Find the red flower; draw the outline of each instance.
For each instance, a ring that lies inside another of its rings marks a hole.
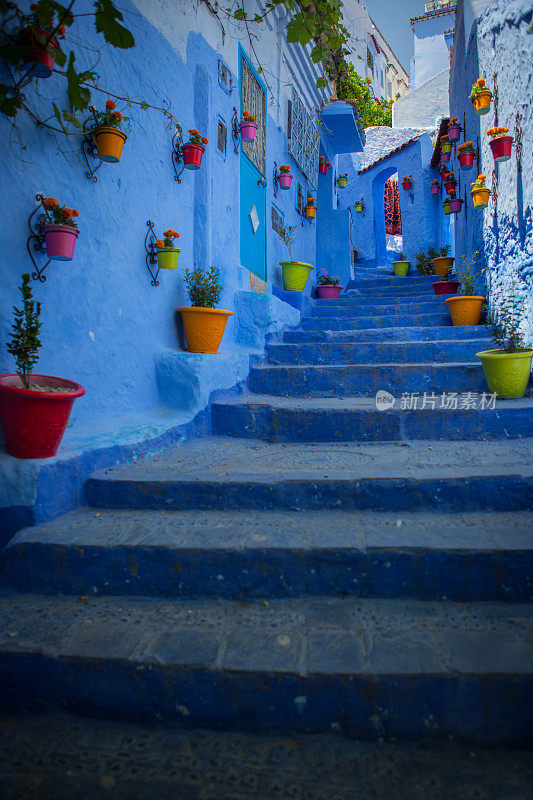
[[[208,144],[209,140],[205,137],[201,137],[201,139],[204,144]]]
[[[111,111],[115,109],[116,107],[116,103],[112,100],[111,99],[107,101],[106,105],[106,109]]]
[[[115,111],[114,114],[115,117],[122,121],[123,120],[123,116],[121,112],[119,111]]]
[[[66,30],[64,25],[62,24],[58,26],[57,31],[58,36],[63,39],[64,37],[65,39],[65,32]]]

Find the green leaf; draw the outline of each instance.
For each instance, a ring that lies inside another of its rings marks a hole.
[[[17,96],[10,96],[10,87],[4,84],[0,83],[0,112],[9,117],[15,117],[20,109],[21,107],[21,99]]]
[[[95,5],[95,24],[97,32],[103,33],[106,42],[120,49],[128,49],[134,47],[135,43],[134,37],[128,29],[119,23],[123,21],[123,15],[114,5],[112,0],[96,0]]]
[[[55,0],[40,0],[34,13],[36,20],[40,23],[45,25],[48,24],[55,14],[57,15],[57,21],[68,27],[72,25],[74,21],[74,17],[71,11],[65,6]]]
[[[82,125],[79,119],[75,116],[71,114],[68,110],[64,109],[63,112],[63,119],[70,123],[79,129],[82,129]]]
[[[242,21],[247,19],[247,15],[245,11],[242,9],[237,9],[234,13],[234,19]]]
[[[321,77],[317,79],[316,84],[317,88],[326,88],[329,84],[329,80],[325,77]]]
[[[29,55],[32,49],[30,45],[8,45],[0,47],[0,59],[7,63],[16,63],[24,58],[24,56]]]
[[[77,110],[84,110],[89,104],[91,97],[90,91],[86,88],[80,85],[87,75],[93,73],[83,73],[79,74],[75,71],[74,66],[75,56],[71,50],[69,57],[69,62],[66,73],[68,84],[67,93],[72,107]]]
[[[66,62],[66,55],[63,50],[59,49],[55,51],[55,59],[57,63],[60,67],[64,66]]]

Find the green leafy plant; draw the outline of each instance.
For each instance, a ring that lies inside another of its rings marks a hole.
[[[199,267],[195,266],[191,271],[186,270],[184,276],[188,294],[192,307],[215,308],[220,299],[222,292],[222,286],[219,280],[220,270],[213,266],[205,270]]]
[[[392,100],[387,102],[378,100],[373,96],[370,79],[361,77],[356,71],[353,64],[348,63],[345,71],[339,79],[337,94],[339,99],[358,106],[361,121],[364,128],[372,126],[385,126],[392,127]]]
[[[440,248],[439,248],[437,257],[447,257],[449,254],[451,250],[451,246],[449,245],[445,245]]]
[[[402,251],[397,254],[397,260],[400,261],[406,261],[407,259],[405,253]]]
[[[318,274],[317,279],[317,284],[322,285],[329,285],[338,286],[340,283],[340,276],[334,277],[329,275],[326,269],[321,269]]]
[[[8,352],[15,358],[16,370],[25,389],[29,389],[32,369],[38,360],[38,352],[42,344],[39,337],[39,333],[42,325],[40,318],[41,304],[33,299],[29,274],[22,274],[22,283],[19,289],[23,302],[23,308],[13,307],[15,321],[12,326],[11,338],[7,345]]]
[[[461,281],[462,294],[469,296],[474,294],[476,277],[474,270],[479,255],[479,251],[475,251],[470,261],[466,262],[466,256],[463,255],[461,259],[461,265],[457,272],[457,278]]]
[[[106,107],[104,111],[100,111],[95,113],[97,127],[113,127],[121,130],[123,121],[128,121],[128,118],[123,116],[121,112],[116,109],[116,103],[110,99],[106,103]]]
[[[524,317],[524,299],[518,296],[517,287],[517,282],[513,280],[510,293],[499,300],[497,304],[489,309],[485,325],[489,331],[492,339],[499,349],[508,353],[515,353],[530,349],[526,346],[525,337],[520,327]]]
[[[434,258],[438,257],[438,253],[433,247],[429,247],[426,253],[422,250],[415,254],[417,271],[422,275],[431,275],[436,274],[435,268],[432,262]]]
[[[286,226],[280,229],[279,236],[283,241],[287,248],[289,255],[289,260],[292,261],[292,247],[295,241],[296,235],[295,237],[296,230],[296,226]]]

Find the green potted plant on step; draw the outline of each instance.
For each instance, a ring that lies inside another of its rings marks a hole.
[[[432,247],[430,246],[426,252],[422,250],[416,253],[415,257],[416,259],[416,268],[420,275],[424,276],[427,275],[435,275],[435,267],[433,261],[438,255],[437,251]]]
[[[482,307],[485,301],[484,297],[474,295],[475,287],[475,276],[472,270],[476,262],[479,253],[476,250],[471,260],[467,265],[465,256],[462,257],[462,268],[456,272],[462,286],[463,294],[449,298],[444,302],[448,305],[454,326],[472,326],[479,325]]]
[[[314,269],[313,266],[304,262],[294,261],[292,258],[292,246],[294,245],[296,226],[287,226],[282,228],[279,234],[286,246],[289,254],[289,260],[279,262],[282,269],[283,289],[290,291],[297,291],[302,292],[305,287],[310,271]]]
[[[15,321],[12,327],[11,338],[7,345],[7,350],[15,358],[16,372],[0,375],[0,416],[7,452],[18,458],[47,458],[55,455],[67,425],[74,400],[86,393],[84,387],[73,381],[53,376],[34,374],[32,370],[38,360],[38,353],[41,346],[40,331],[42,324],[40,320],[41,304],[33,299],[29,274],[24,274],[19,288],[22,298],[22,308],[14,308]]]
[[[437,275],[445,275],[453,268],[454,258],[449,256],[451,248],[448,244],[439,249],[438,253],[433,257],[432,261]]]
[[[395,276],[401,276],[405,277],[407,275],[410,264],[410,261],[405,259],[405,254],[401,251],[398,255],[398,259],[392,262],[393,267]]]
[[[191,306],[177,308],[182,316],[188,352],[217,354],[223,336],[228,318],[234,312],[215,308],[223,291],[219,279],[220,273],[219,269],[213,266],[205,270],[195,265],[191,271],[185,270],[185,281]]]
[[[525,337],[521,327],[524,316],[524,299],[518,296],[516,280],[512,285],[510,294],[502,299],[498,305],[490,308],[486,324],[498,349],[478,352],[475,356],[481,360],[489,391],[501,398],[520,398],[525,395],[531,372],[533,349],[526,346]]]
[[[460,285],[460,281],[454,280],[451,277],[453,273],[453,268],[450,267],[440,280],[431,284],[434,291],[435,295],[451,295],[456,293]]]

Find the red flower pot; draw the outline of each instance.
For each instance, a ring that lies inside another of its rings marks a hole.
[[[70,226],[58,224],[51,224],[44,227],[44,235],[46,247],[46,251],[49,258],[56,260],[65,261],[72,260],[77,240],[79,234],[79,230]]]
[[[435,195],[439,193],[439,186],[437,185],[432,185],[431,188],[431,193]]]
[[[448,127],[448,141],[457,141],[460,137],[462,126],[459,124],[455,124]]]
[[[451,152],[442,152],[441,155],[441,159],[443,163],[447,163],[450,161],[451,157]]]
[[[281,173],[279,176],[279,184],[281,189],[286,190],[290,188],[292,180],[292,174],[288,173]]]
[[[342,290],[343,286],[325,284],[327,285],[317,285],[316,290],[320,299],[338,299]]]
[[[456,197],[450,199],[450,209],[451,213],[460,213],[461,211],[463,200],[460,198]]]
[[[451,191],[455,191],[456,183],[455,181],[446,181],[444,184],[446,192],[449,194]]]
[[[32,46],[32,51],[24,57],[25,63],[33,63],[33,67],[31,71],[32,76],[38,78],[49,78],[53,71],[56,56],[56,52],[60,49],[58,40],[55,37],[51,39],[47,46],[44,46],[29,28],[25,33],[23,38],[26,44]],[[49,32],[43,29],[39,28],[34,30],[42,39],[47,40],[49,36]]]
[[[75,398],[85,395],[85,389],[79,383],[54,376],[31,375],[31,384],[55,388],[68,388],[68,392],[36,391],[22,388],[19,376],[15,374],[5,374],[0,376],[0,418],[3,429],[7,453],[18,458],[47,458],[55,455],[64,433]]]
[[[201,144],[187,143],[182,146],[182,151],[184,163],[184,168],[192,170],[196,170],[200,169],[203,155],[205,149]]]
[[[472,168],[475,154],[474,151],[461,151],[458,156],[461,169],[465,170],[469,170]]]
[[[328,173],[329,165],[327,162],[320,162],[319,165],[319,173],[322,174],[326,174]]]
[[[460,285],[460,281],[451,280],[446,281],[441,281],[435,282],[431,284],[434,290],[435,295],[439,295],[454,294],[457,292]]]
[[[255,122],[245,121],[241,121],[240,126],[241,138],[243,142],[252,142],[255,140],[257,129],[257,125]]]
[[[490,144],[495,162],[502,162],[510,159],[513,141],[513,137],[509,136],[501,136],[490,141]]]
[[[411,182],[409,181],[403,181],[402,184],[402,188],[405,190],[409,190],[411,187]]]

